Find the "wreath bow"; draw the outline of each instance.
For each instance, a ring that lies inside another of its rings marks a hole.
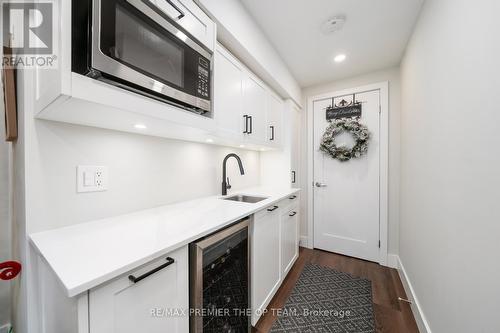
[[[330,124],[323,135],[320,145],[320,150],[333,158],[343,162],[354,158],[358,158],[367,153],[368,147],[368,142],[370,138],[370,133],[368,129],[365,125],[360,124],[358,120],[350,118],[352,119],[336,119],[330,122]],[[335,142],[335,137],[344,132],[348,132],[352,135],[356,142],[352,148],[348,148],[344,146],[337,146]]]

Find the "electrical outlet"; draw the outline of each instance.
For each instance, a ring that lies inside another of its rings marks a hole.
[[[77,166],[77,193],[106,191],[108,187],[108,168],[105,166]]]

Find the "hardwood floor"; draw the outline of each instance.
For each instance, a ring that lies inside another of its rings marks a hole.
[[[324,251],[301,248],[299,257],[291,271],[274,297],[269,304],[268,309],[278,309],[283,307],[302,271],[304,266],[308,262],[315,263],[357,276],[364,277],[372,281],[372,286],[376,332],[379,333],[417,333],[419,332],[409,304],[398,301],[398,296],[406,299],[406,295],[399,277],[397,270],[381,266],[375,263],[369,262]],[[277,317],[270,311],[259,320],[252,333],[268,333]]]

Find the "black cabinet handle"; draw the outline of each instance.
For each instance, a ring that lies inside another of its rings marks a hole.
[[[177,17],[177,21],[178,20],[182,19],[185,15],[185,13],[176,5],[170,0],[166,0],[166,2],[172,6],[175,10],[179,12],[180,15]]]
[[[298,213],[294,211],[295,212],[290,213],[289,216],[292,217],[296,215]]]
[[[298,197],[294,195],[288,198],[291,200],[293,200],[297,198]]]
[[[173,258],[169,257],[166,258],[167,262],[166,263],[142,275],[138,277],[131,275],[128,276],[129,280],[134,283],[137,283],[146,278],[167,267],[175,262],[175,261]]]
[[[250,128],[248,132],[248,134],[252,134],[253,132],[253,118],[252,116],[248,116],[248,118],[250,121]]]
[[[295,184],[296,182],[296,171],[292,171],[292,183]]]
[[[271,130],[271,136],[270,141],[274,141],[275,139],[275,130],[274,126],[270,126]]]
[[[273,206],[273,208],[268,208],[267,211],[271,212],[279,208],[278,206]]]
[[[245,126],[245,131],[244,129],[243,134],[248,134],[248,117],[249,116],[245,115],[242,117],[244,118]]]

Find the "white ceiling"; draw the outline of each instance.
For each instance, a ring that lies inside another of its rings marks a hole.
[[[273,44],[301,86],[305,87],[399,65],[422,4],[424,0],[240,0],[257,22]],[[324,35],[320,29],[321,24],[328,19],[340,15],[347,17],[343,30],[329,35]],[[345,53],[348,59],[341,64],[334,63],[333,58],[340,53]]]

